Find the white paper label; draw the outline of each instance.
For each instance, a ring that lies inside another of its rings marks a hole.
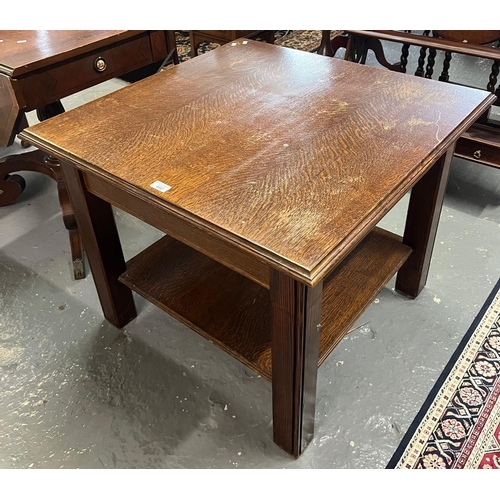
[[[171,186],[168,185],[160,181],[156,181],[149,185],[151,187],[163,193],[171,189]]]

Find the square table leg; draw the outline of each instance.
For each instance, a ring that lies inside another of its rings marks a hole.
[[[75,217],[78,225],[104,315],[112,324],[119,328],[123,327],[137,315],[132,292],[128,287],[118,281],[119,276],[127,269],[111,205],[102,199],[95,196],[87,190],[82,173],[77,169],[68,164],[61,162],[61,166],[66,182]]]
[[[314,430],[317,376],[319,352],[319,344],[323,283],[311,288],[277,271],[270,269],[270,288],[272,311],[272,338],[271,343],[272,373],[273,425],[273,435],[275,443],[293,456],[298,457],[313,438]]]
[[[403,243],[413,249],[408,259],[398,272],[395,286],[396,290],[411,297],[416,297],[426,284],[430,263],[448,179],[452,159],[454,154],[455,144],[452,145],[435,163],[413,187],[411,193],[403,239]]]

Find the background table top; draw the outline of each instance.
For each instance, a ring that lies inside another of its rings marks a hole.
[[[133,36],[141,31],[107,30],[7,30],[0,32],[0,71],[13,77],[26,73],[80,54],[113,43],[114,39],[119,40]]]
[[[456,138],[491,104],[495,97],[485,92],[377,69],[340,60],[257,42],[239,40],[85,105],[25,130],[21,136],[62,158],[71,159],[80,169],[96,172],[140,196],[153,197],[167,209],[260,256],[265,262],[283,264],[312,280],[340,261],[404,194]],[[172,187],[163,194],[150,186],[157,180]]]

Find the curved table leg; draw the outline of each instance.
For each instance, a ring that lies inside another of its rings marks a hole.
[[[347,47],[349,40],[348,36],[340,35],[336,36],[332,41],[331,36],[331,30],[322,30],[322,36],[320,45],[317,51],[318,54],[327,56],[334,57],[338,49],[341,48],[347,49]]]
[[[75,280],[85,278],[85,271],[83,255],[83,247],[67,191],[65,182],[59,162],[54,158],[38,150],[11,156],[0,159],[0,206],[5,206],[13,203],[23,192],[25,183],[20,175],[9,175],[13,172],[24,171],[31,171],[41,173],[50,177],[56,181],[59,198],[64,224],[69,234],[74,276]]]
[[[371,39],[368,45],[368,49],[373,51],[375,55],[378,62],[383,66],[392,71],[400,72],[401,68],[401,62],[393,63],[388,62],[385,56],[383,47],[381,42],[377,39]]]
[[[351,46],[351,50],[348,57],[351,61],[363,64],[365,64],[367,56],[369,50],[371,50],[374,54],[378,63],[389,70],[397,72],[401,72],[401,62],[393,63],[388,62],[385,56],[383,47],[381,41],[376,38],[372,38],[361,36],[351,35],[352,44]]]

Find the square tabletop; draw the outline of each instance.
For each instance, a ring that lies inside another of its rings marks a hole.
[[[21,136],[35,145],[73,163],[82,170],[97,173],[131,193],[149,197],[182,219],[195,223],[276,268],[285,270],[311,287],[347,255],[453,142],[484,112],[495,99],[490,93],[389,71],[255,41],[240,39],[25,130]],[[163,192],[154,187],[159,182],[170,187]]]

